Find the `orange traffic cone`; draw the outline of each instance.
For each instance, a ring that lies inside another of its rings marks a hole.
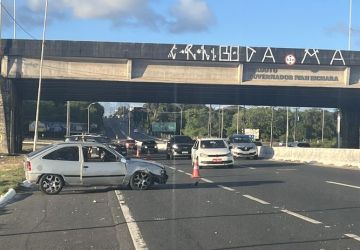
[[[140,151],[137,147],[137,151],[136,156],[138,159],[140,156]]]
[[[198,160],[196,159],[193,166],[192,178],[200,178],[199,167]]]

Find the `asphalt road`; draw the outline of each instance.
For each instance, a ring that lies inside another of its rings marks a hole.
[[[99,187],[95,188],[67,188],[57,196],[45,196],[35,189],[21,192],[15,201],[0,210],[0,249],[134,249],[134,240],[136,246],[151,249],[360,249],[360,212],[360,171],[321,167],[307,164],[284,163],[264,160],[238,160],[234,169],[220,168],[206,168],[200,170],[201,179],[197,182],[189,176],[192,170],[190,160],[165,160],[164,154],[151,157],[167,166],[169,177],[168,183],[164,185],[156,185],[153,189],[145,191],[137,191]]]

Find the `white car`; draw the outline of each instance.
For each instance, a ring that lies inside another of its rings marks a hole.
[[[240,158],[240,157],[244,158],[248,158],[257,159],[258,157],[258,150],[256,145],[253,141],[251,136],[247,135],[237,134],[235,134],[229,137],[229,144],[231,148],[232,155],[236,158]]]
[[[199,168],[210,166],[221,166],[234,167],[234,160],[229,148],[227,144],[223,139],[219,138],[205,138],[203,139],[197,139],[192,148],[191,154],[192,160],[192,164],[198,163]]]
[[[84,185],[89,186],[93,185],[112,186],[117,186],[124,185],[136,190],[147,189],[155,183],[166,183],[168,177],[165,169],[163,165],[153,162],[135,159],[127,159],[110,147],[104,144],[92,142],[65,142],[63,143],[55,144],[44,147],[25,156],[24,163],[24,167],[26,179],[31,183],[39,185],[41,191],[47,194],[56,194],[60,192],[64,185]]]

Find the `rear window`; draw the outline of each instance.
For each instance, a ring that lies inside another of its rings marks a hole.
[[[174,137],[174,142],[177,143],[193,143],[193,141],[190,137],[186,136],[181,136],[177,137]]]
[[[226,148],[225,144],[223,140],[207,140],[205,141],[201,141],[200,146],[202,148]]]
[[[32,152],[27,155],[28,157],[32,157],[35,156],[35,155],[45,151],[53,146],[54,145],[49,145],[45,146],[37,150]]]

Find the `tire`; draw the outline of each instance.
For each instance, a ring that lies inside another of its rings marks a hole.
[[[170,155],[168,154],[166,154],[166,159],[170,160],[168,159],[170,159]]]
[[[254,160],[258,159],[258,155],[256,155],[253,157],[253,161]]]
[[[233,163],[232,165],[229,165],[228,168],[234,168],[234,167]]]
[[[130,186],[132,190],[145,190],[152,186],[153,184],[153,179],[150,173],[148,173],[144,171],[138,171],[134,173],[130,179]]]
[[[64,182],[61,176],[54,174],[45,174],[40,178],[39,185],[41,191],[46,194],[50,195],[54,195],[59,193],[62,189],[64,185]]]

